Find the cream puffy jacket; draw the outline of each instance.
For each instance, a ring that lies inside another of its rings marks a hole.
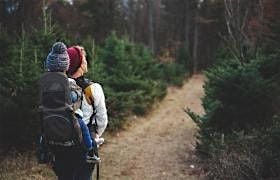
[[[98,126],[97,132],[99,137],[100,137],[106,128],[108,123],[108,118],[106,106],[105,101],[105,97],[101,85],[97,83],[94,83],[90,85],[91,89],[91,92],[93,92],[94,104],[95,111],[96,113],[94,117],[93,118],[93,122],[91,123],[97,123],[97,128]],[[94,112],[93,113],[93,109],[92,105],[88,104],[87,99],[86,101],[85,95],[83,95],[83,99],[81,109],[83,113],[83,120],[87,125],[90,121],[90,118]]]

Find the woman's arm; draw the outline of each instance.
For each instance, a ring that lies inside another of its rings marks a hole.
[[[91,86],[93,94],[94,102],[94,107],[96,112],[95,117],[94,117],[97,124],[97,132],[99,137],[102,135],[106,128],[108,123],[108,119],[107,110],[105,102],[105,98],[103,90],[100,84],[96,83],[92,84]]]

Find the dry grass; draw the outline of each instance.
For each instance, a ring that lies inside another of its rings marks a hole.
[[[55,176],[51,169],[45,165],[39,165],[36,160],[35,153],[33,150],[32,152],[28,152],[22,153],[14,152],[10,153],[4,157],[1,157],[0,168],[0,179],[3,180],[38,180],[55,179]]]

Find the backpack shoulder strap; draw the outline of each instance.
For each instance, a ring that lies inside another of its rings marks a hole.
[[[83,77],[80,77],[76,79],[75,80],[77,84],[77,85],[81,87],[88,103],[88,104],[93,105],[94,105],[94,101],[93,94],[94,93],[91,87],[91,85],[94,83],[90,81],[90,80]]]
[[[90,121],[88,125],[92,125],[93,119],[94,119],[95,123],[96,127],[97,126],[96,119],[95,120],[94,118],[96,113],[95,111],[94,102],[93,92],[93,88],[91,88],[91,85],[94,83],[88,79],[83,78],[85,77],[80,77],[76,79],[75,80],[77,84],[78,85],[82,88],[83,92],[83,93],[85,96],[87,102],[91,105],[93,109],[93,113],[90,118]]]
[[[93,106],[94,106],[94,101],[93,92],[94,94],[92,87],[91,89],[91,84],[89,85],[84,89],[83,90],[85,97],[88,103],[89,104]]]
[[[93,110],[93,114],[91,115],[89,124],[93,124],[92,123],[94,118],[95,121],[95,125],[97,126],[96,119],[95,120],[94,117],[96,113],[94,105],[93,88],[91,88],[91,85],[94,83],[92,83],[90,84],[83,90],[86,100],[88,103],[89,104],[92,106]]]

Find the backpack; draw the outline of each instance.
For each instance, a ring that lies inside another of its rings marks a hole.
[[[67,147],[72,146],[76,146],[82,144],[82,133],[77,119],[75,115],[74,116],[74,111],[81,105],[81,101],[77,101],[76,103],[72,103],[71,98],[70,92],[74,89],[80,97],[82,93],[81,87],[72,83],[71,86],[67,77],[65,73],[59,72],[45,72],[42,76],[40,80],[40,88],[39,92],[40,100],[40,105],[39,107],[41,123],[42,131],[42,135],[48,145],[62,146]]]
[[[82,88],[83,93],[85,96],[86,100],[88,103],[89,104],[93,106],[94,105],[94,101],[93,94],[91,87],[90,86],[94,83],[88,79],[87,79],[83,77],[78,77],[80,78],[75,79],[77,85]]]
[[[97,133],[97,124],[95,118],[94,120],[95,113],[96,115],[96,110],[94,106],[94,99],[93,94],[94,92],[92,90],[91,85],[94,84],[92,81],[83,77],[78,77],[80,78],[75,79],[77,85],[82,88],[82,92],[86,99],[87,103],[93,107],[93,113],[91,117],[90,118],[90,122],[88,123],[88,127],[92,133]],[[94,121],[95,121],[95,124],[91,123]]]

